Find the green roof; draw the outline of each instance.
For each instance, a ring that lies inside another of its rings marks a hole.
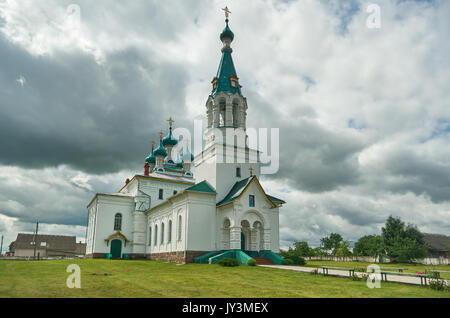
[[[247,178],[240,181],[236,182],[230,191],[224,199],[215,205],[220,206],[226,204],[233,201],[239,197],[253,180],[256,179],[256,176],[251,176]],[[272,203],[276,205],[277,203],[280,204],[286,203],[286,202],[273,196],[267,195],[261,187],[262,190],[267,197]]]
[[[186,189],[186,191],[192,191],[201,192],[212,193],[216,194],[216,192],[214,188],[205,180],[197,184]]]
[[[217,206],[219,206],[230,202],[233,201],[242,194],[242,193],[246,188],[251,181],[253,180],[254,176],[251,176],[247,178],[240,181],[236,182],[230,191],[224,199],[218,203],[217,202]]]
[[[266,194],[269,199],[270,200],[275,203],[281,203],[283,204],[287,202],[283,201],[285,200],[279,199],[270,195]]]

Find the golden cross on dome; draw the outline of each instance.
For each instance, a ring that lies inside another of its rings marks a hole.
[[[174,122],[175,122],[172,118],[171,116],[168,121],[169,122],[169,126],[172,127]]]
[[[229,10],[227,6],[221,10],[225,11],[225,15],[227,19],[229,18],[229,14],[233,12],[229,11]]]
[[[155,142],[156,141],[152,140],[152,148],[156,147],[155,146]]]
[[[253,174],[253,168],[251,167],[249,168],[250,174],[251,177]]]
[[[160,134],[160,140],[164,139],[163,138],[163,132],[161,129]]]

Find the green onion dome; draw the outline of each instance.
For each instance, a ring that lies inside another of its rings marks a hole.
[[[150,164],[154,164],[156,163],[156,159],[152,152],[145,160],[145,162],[149,163]]]
[[[152,144],[152,150],[150,154],[145,160],[145,162],[151,164],[155,164],[156,162],[155,156],[153,155],[154,149],[154,141]]]
[[[183,168],[183,161],[179,160],[176,162],[176,167],[181,168]]]
[[[169,135],[162,139],[162,142],[163,146],[174,146],[178,144],[178,141],[173,137],[172,132],[172,127],[170,127]]]
[[[162,141],[161,139],[160,141],[160,145],[153,153],[153,154],[155,157],[158,156],[166,157],[167,156],[167,152],[163,146]]]
[[[220,40],[223,41],[223,39],[228,38],[230,38],[232,42],[234,38],[234,34],[231,30],[228,25],[228,19],[226,19],[226,26],[222,33],[220,35]]]

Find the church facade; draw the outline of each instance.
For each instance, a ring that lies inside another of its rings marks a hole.
[[[235,145],[227,143],[227,134],[246,135],[247,99],[242,95],[241,88],[233,62],[231,44],[235,36],[229,27],[227,18],[225,28],[219,37],[223,43],[222,56],[217,74],[212,81],[212,90],[206,103],[207,127],[205,133],[206,142],[202,152],[193,156],[188,145],[174,158],[173,150],[181,141],[174,138],[172,120],[166,137],[161,133],[159,143],[145,160],[144,172],[127,181],[125,186],[116,193],[96,194],[88,206],[88,220],[86,258],[115,258],[148,259],[183,263],[215,258],[239,252],[252,257],[272,255],[279,252],[279,209],[285,202],[266,193],[260,182],[260,169],[259,152],[248,147],[247,143]],[[231,154],[232,160],[228,160],[225,154]]]

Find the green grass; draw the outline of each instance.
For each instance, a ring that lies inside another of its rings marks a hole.
[[[420,272],[425,273],[426,270],[435,270],[450,271],[450,265],[440,265],[432,266],[434,265],[411,264],[375,264],[383,268],[406,268],[408,269],[403,271],[406,273],[415,273]],[[352,268],[365,268],[369,265],[375,263],[361,262],[349,262],[327,261],[315,261],[311,260],[306,262],[308,263],[304,266],[310,267],[325,266],[337,267]],[[450,279],[450,274],[441,274],[441,278]],[[397,272],[397,270],[393,270],[391,271]]]
[[[95,297],[100,298],[109,297],[116,298],[120,297],[193,298],[204,297],[247,298],[270,298],[285,297],[289,298],[306,297],[444,297],[450,297],[450,293],[435,291],[428,288],[394,283],[382,283],[381,289],[369,289],[363,281],[355,281],[345,278],[340,278],[269,268],[244,266],[234,267],[221,267],[217,265],[197,264],[178,265],[151,261],[88,260],[62,260],[58,261],[0,261],[0,297],[33,297],[42,298],[65,297]],[[70,273],[66,273],[67,266],[73,263],[81,267],[81,289],[70,289],[66,287],[66,279]]]

